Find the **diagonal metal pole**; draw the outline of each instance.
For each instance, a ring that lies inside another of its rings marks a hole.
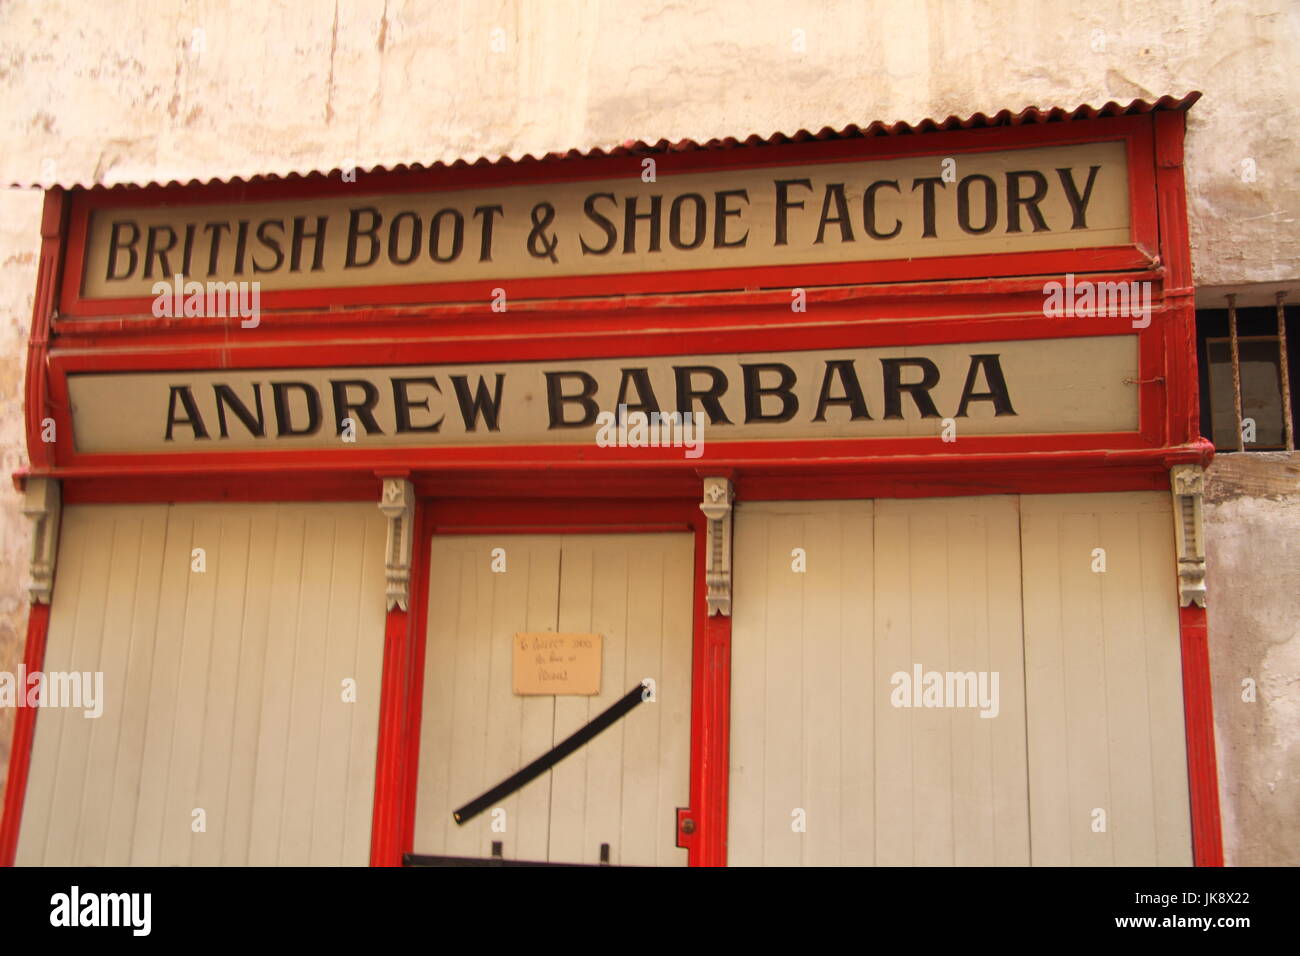
[[[463,825],[497,802],[518,790],[588,742],[628,713],[644,700],[646,691],[644,685],[638,685],[586,725],[544,754],[493,788],[453,812],[453,818],[458,825]]]

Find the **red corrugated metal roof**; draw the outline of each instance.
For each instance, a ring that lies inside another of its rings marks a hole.
[[[360,167],[355,171],[363,174],[424,171],[487,166],[529,165],[569,160],[724,149],[755,148],[791,143],[924,134],[944,131],[1040,124],[1149,113],[1159,110],[1187,110],[1203,96],[1198,90],[1178,98],[1166,95],[1152,102],[1136,99],[1125,105],[1111,100],[1098,108],[1085,104],[1072,109],[1028,107],[1014,113],[1006,108],[990,116],[980,111],[966,118],[950,116],[940,121],[929,117],[917,123],[875,121],[864,127],[854,123],[839,129],[824,127],[815,133],[803,128],[791,134],[777,132],[764,137],[753,133],[743,139],[732,137],[710,139],[703,142],[688,139],[675,142],[663,139],[650,143],[643,140],[627,141],[614,147],[549,153],[539,157],[529,154],[513,157],[506,155],[423,164],[418,162]],[[193,185],[230,184],[321,179],[342,174],[343,168],[330,169],[199,179],[115,183],[111,184],[56,183],[66,188],[125,189]],[[11,183],[19,188],[50,187],[55,183]]]

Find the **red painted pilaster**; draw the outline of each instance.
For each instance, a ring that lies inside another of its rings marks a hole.
[[[1221,825],[1207,628],[1205,609],[1193,606],[1180,609],[1180,614],[1185,716],[1194,859],[1196,866],[1222,866],[1224,862]]]
[[[399,866],[401,862],[401,844],[405,723],[409,682],[409,612],[395,609],[387,613],[377,752],[371,851],[371,866]]]
[[[692,866],[726,866],[727,857],[730,691],[731,617],[718,615],[709,617],[706,600],[705,553],[707,545],[706,520],[701,516],[696,528],[696,581],[692,697],[690,806],[678,813],[678,844],[688,850],[688,863]]]
[[[8,777],[2,816],[0,816],[0,866],[13,866],[15,857],[27,783],[38,708],[22,706],[16,709],[13,740],[9,758]],[[24,659],[25,673],[29,674],[42,669],[51,607],[47,604],[32,604],[29,611],[26,645]],[[25,696],[26,688],[21,686],[16,692]]]

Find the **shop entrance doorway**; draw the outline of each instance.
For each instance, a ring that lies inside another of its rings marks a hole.
[[[419,761],[413,857],[620,865],[686,865],[688,853],[676,845],[676,811],[689,801],[691,669],[695,543],[691,533],[639,533],[635,534],[517,534],[433,535],[431,546]],[[600,635],[600,673],[598,694],[521,695],[514,692],[515,635],[546,633]],[[647,678],[653,681],[653,700],[647,700],[547,771],[464,824],[453,821],[453,812],[508,778],[582,728]]]

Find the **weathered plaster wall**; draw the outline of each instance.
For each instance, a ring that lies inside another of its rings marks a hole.
[[[10,475],[27,462],[22,415],[27,336],[33,305],[42,198],[39,192],[0,192],[0,671],[14,673],[21,658],[26,631],[27,605],[25,594],[29,540],[27,520],[20,512],[21,496],[14,489]],[[14,713],[13,708],[0,708],[0,806],[4,796]]]
[[[708,138],[1014,108],[1130,100],[1201,89],[1206,97],[1190,114],[1189,183],[1198,283],[1208,285],[1295,278],[1300,271],[1299,113],[1294,69],[1300,49],[1300,4],[1283,0],[1101,0],[1083,5],[1070,0],[837,0],[723,0],[710,4],[581,0],[436,3],[396,0],[287,2],[10,0],[0,8],[0,131],[12,148],[0,154],[0,181],[103,181],[203,177],[344,165],[532,153],[615,144],[630,139]]]
[[[1300,865],[1300,672],[1300,455],[1254,453],[1219,456],[1208,471],[1206,505],[1208,615],[1226,856],[1229,865]],[[1244,699],[1247,680],[1253,681],[1254,702]]]
[[[1300,281],[1300,141],[1295,65],[1300,59],[1300,4],[1283,0],[928,0],[723,0],[713,3],[536,0],[432,3],[414,0],[8,0],[0,4],[0,182],[107,182],[231,175],[586,148],[637,139],[698,139],[1014,108],[1130,100],[1201,89],[1206,97],[1191,111],[1187,164],[1190,216],[1198,286]],[[0,197],[0,670],[16,667],[25,619],[20,568],[28,544],[7,475],[24,460],[19,421],[23,333],[29,323],[40,200],[33,192]],[[1300,844],[1297,820],[1268,812],[1283,783],[1233,716],[1222,710],[1235,763],[1228,852],[1244,860],[1255,846]],[[1280,634],[1264,617],[1233,650],[1266,661]],[[1263,565],[1220,545],[1221,592]],[[1273,503],[1231,506],[1265,528]],[[0,767],[8,745],[11,714],[0,713]],[[1295,720],[1275,727],[1278,742],[1295,741]],[[1287,536],[1275,529],[1272,547],[1283,548]]]

